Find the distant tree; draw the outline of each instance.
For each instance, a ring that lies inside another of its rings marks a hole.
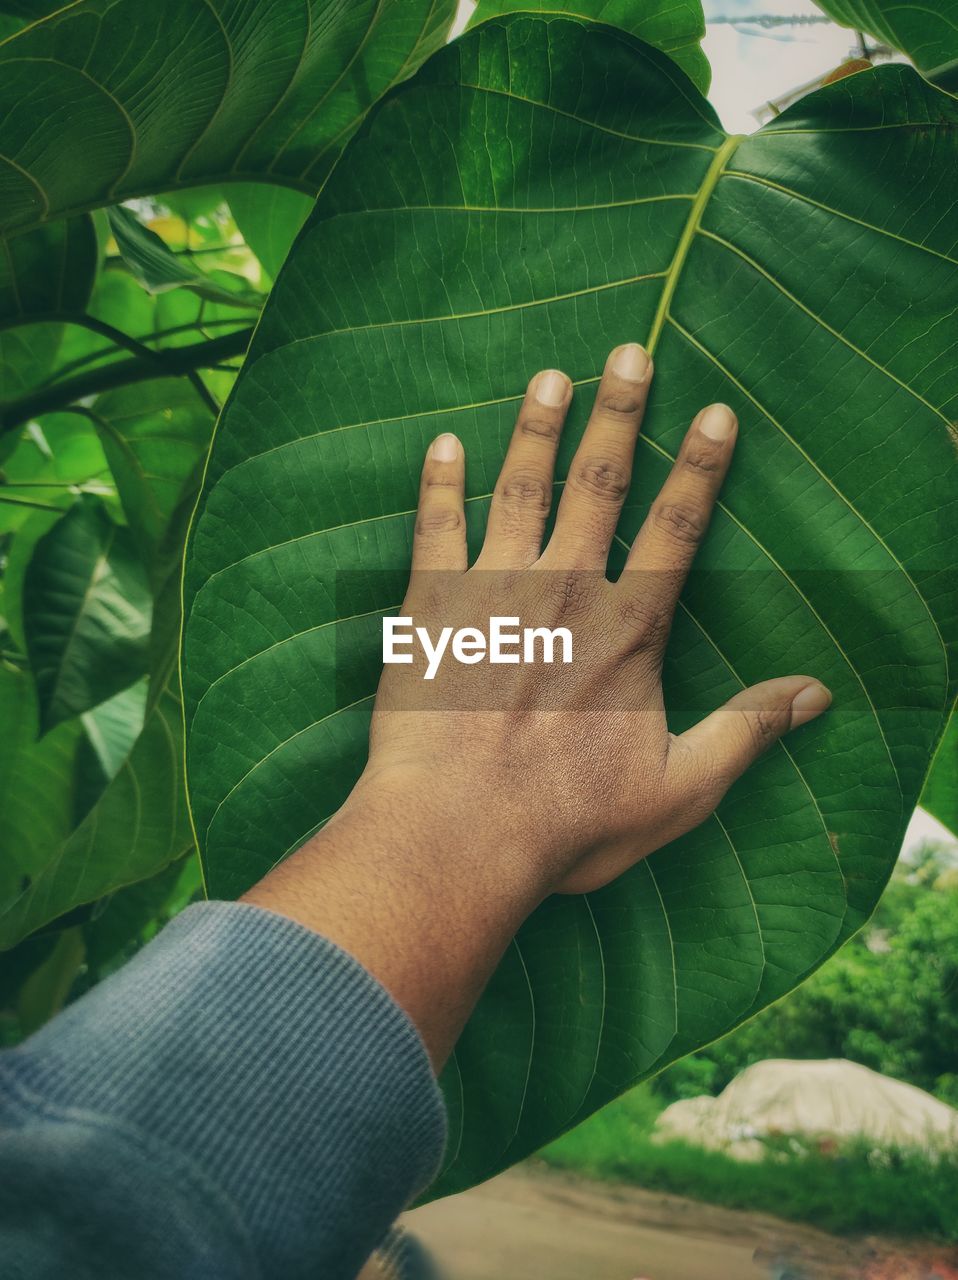
[[[929,1091],[958,1106],[958,878],[930,848],[921,855],[908,872],[895,876],[869,926],[793,993],[710,1047],[676,1064],[658,1079],[656,1089],[668,1098],[720,1092],[735,1075],[750,1064],[772,1056],[805,1059],[844,1057]]]

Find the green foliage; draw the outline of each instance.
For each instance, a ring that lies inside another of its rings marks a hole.
[[[276,278],[294,240],[313,206],[313,199],[299,192],[282,187],[245,184],[230,185],[228,194],[231,211],[247,243],[271,278]]]
[[[0,255],[0,561],[3,591],[1,709],[18,731],[5,733],[0,785],[11,796],[0,829],[0,946],[13,947],[33,930],[73,919],[81,908],[92,922],[125,886],[156,884],[193,844],[182,779],[182,724],[173,671],[179,627],[179,581],[183,542],[216,412],[229,391],[263,299],[264,271],[244,243],[217,182],[241,177],[315,192],[367,107],[443,42],[454,0],[390,0],[345,6],[333,0],[287,0],[268,6],[225,0],[198,7],[187,0],[164,0],[146,8],[129,0],[80,0],[68,6],[11,0],[1,5],[0,52],[0,232],[5,237]],[[247,199],[242,216],[275,274],[310,197],[285,189],[271,201]],[[17,970],[21,982],[48,957],[35,949]],[[245,192],[269,193],[247,182],[236,185],[238,208]],[[51,785],[57,792],[42,806],[38,796]],[[45,736],[36,744],[37,706]]]
[[[99,251],[93,218],[84,215],[49,224],[3,242],[7,251],[0,258],[0,322],[21,322],[28,319],[83,311],[89,301],[97,273]]]
[[[129,196],[226,180],[263,178],[314,194],[364,113],[390,85],[408,75],[440,44],[455,10],[454,0],[359,0],[346,6],[330,0],[274,0],[268,5],[222,0],[199,6],[192,0],[168,0],[143,6],[140,0],[79,0],[0,45],[0,105],[6,158],[0,165],[1,230],[24,229],[63,214],[122,201]]]
[[[126,761],[92,808],[60,845],[43,849],[44,861],[24,888],[0,914],[0,948],[12,946],[34,930],[71,910],[78,904],[90,903],[118,889],[160,872],[192,848],[192,837],[182,789],[181,716],[178,699],[166,690],[155,703]]]
[[[24,634],[39,699],[41,731],[84,713],[146,675],[152,604],[147,578],[128,529],[115,525],[101,500],[87,495],[35,544],[24,580]]]
[[[842,1234],[873,1233],[932,1237],[958,1242],[958,1220],[954,1208],[954,1189],[958,1175],[958,1162],[950,1157],[934,1161],[913,1152],[875,1151],[855,1143],[831,1155],[812,1149],[790,1148],[756,1163],[738,1161],[725,1154],[680,1143],[657,1144],[650,1140],[651,1129],[661,1104],[647,1086],[632,1091],[541,1152],[546,1163],[597,1178],[630,1183],[734,1208],[764,1211]]]
[[[731,402],[742,419],[742,445],[673,633],[666,697],[677,730],[746,683],[794,670],[813,670],[835,690],[836,712],[780,745],[733,789],[714,818],[596,895],[549,900],[521,931],[466,1030],[444,1079],[452,1119],[449,1163],[436,1192],[456,1190],[518,1159],[622,1090],[731,1028],[795,986],[866,920],[887,878],[953,696],[945,649],[957,632],[946,576],[954,557],[951,413],[958,390],[950,340],[938,326],[958,290],[955,206],[928,198],[952,172],[958,106],[903,66],[881,68],[816,93],[749,139],[725,137],[708,105],[664,56],[624,35],[565,19],[519,15],[479,25],[373,111],[324,188],[274,290],[216,435],[186,561],[183,669],[191,805],[211,893],[234,897],[293,849],[341,804],[361,767],[381,654],[379,618],[402,598],[421,456],[439,428],[458,431],[466,450],[473,552],[529,370],[563,367],[580,387],[559,460],[561,485],[608,348],[633,336],[653,348],[659,372],[618,547],[632,539],[697,407],[713,399]],[[835,258],[856,263],[835,288]]]
[[[951,90],[958,89],[958,27],[953,0],[924,0],[920,3],[903,3],[899,0],[815,0],[819,7],[838,22],[849,27],[865,31],[894,48],[903,51],[925,75]]]
[[[958,836],[958,716],[953,712],[947,728],[940,744],[921,797],[922,806],[954,833]]]
[[[28,889],[49,851],[59,846],[72,829],[74,814],[74,760],[82,728],[77,720],[63,724],[42,738],[38,738],[38,718],[35,687],[27,671],[0,664],[0,782],[0,847],[4,852],[0,864],[0,903],[8,903]]]
[[[656,1081],[656,1089],[668,1099],[720,1092],[743,1068],[770,1056],[803,1059],[846,1058],[916,1085],[958,1107],[958,876],[950,870],[935,874],[929,886],[921,875],[895,877],[869,926],[790,996],[704,1051],[678,1063]]]
[[[21,1033],[26,1036],[39,1027],[63,1007],[84,958],[82,930],[78,925],[63,930],[58,934],[49,953],[43,961],[29,976],[18,994],[17,1013]]]
[[[472,27],[491,18],[519,11],[577,16],[622,29],[669,54],[703,94],[708,91],[712,70],[700,46],[705,34],[705,22],[701,0],[679,0],[667,5],[637,3],[633,0],[480,0],[470,22]]]
[[[207,451],[214,417],[210,403],[193,382],[185,379],[172,381],[148,381],[133,387],[118,387],[99,396],[90,414],[98,432],[126,520],[146,562],[152,563],[169,529],[175,510],[190,482]]]
[[[121,206],[113,206],[108,211],[109,225],[120,253],[134,276],[148,292],[156,294],[179,288],[187,288],[201,298],[231,306],[260,306],[263,297],[249,289],[242,277],[233,277],[233,289],[222,288],[216,281],[194,267],[181,255],[175,254],[157,234],[142,224],[133,212]]]

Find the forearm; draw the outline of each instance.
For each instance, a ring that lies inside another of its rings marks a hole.
[[[276,915],[236,904],[212,903],[189,908],[126,966],[16,1049],[0,1055],[0,1247],[5,1275],[41,1280],[62,1274],[68,1257],[70,1275],[223,1280],[256,1275],[351,1280],[394,1217],[435,1172],[443,1146],[443,1108],[426,1055],[408,1019],[374,980],[333,944]]]
[[[544,891],[535,851],[514,826],[471,811],[467,801],[451,813],[424,784],[393,778],[361,781],[347,803],[325,828],[245,895],[245,901],[284,915],[327,937],[351,954],[384,986],[417,1026],[437,1071],[448,1056],[475,1003],[519,926],[541,899]]]

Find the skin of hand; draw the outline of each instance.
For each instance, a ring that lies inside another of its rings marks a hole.
[[[707,818],[737,777],[778,738],[828,709],[831,694],[810,675],[783,676],[746,689],[682,734],[669,733],[662,693],[662,661],[677,601],[732,457],[739,426],[727,405],[709,405],[693,419],[670,475],[644,521],[616,583],[605,577],[610,547],[631,480],[634,451],[652,375],[652,361],[636,343],[612,351],[560,499],[553,534],[541,548],[551,503],[556,452],[573,389],[565,374],[547,369],[531,379],[492,499],[483,549],[472,569],[468,566],[464,509],[465,459],[459,439],[446,433],[432,442],[423,469],[408,593],[400,612],[435,636],[444,625],[484,627],[492,616],[516,616],[537,626],[567,626],[575,638],[572,663],[485,667],[446,662],[433,681],[423,681],[423,662],[385,666],[372,719],[368,767],[344,806],[315,837],[250,891],[245,900],[292,917],[333,939],[377,977],[416,1023],[437,1069],[445,1060],[483,987],[522,920],[550,893],[589,893]]]

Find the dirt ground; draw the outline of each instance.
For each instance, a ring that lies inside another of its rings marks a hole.
[[[728,1210],[665,1194],[587,1181],[539,1166],[523,1166],[468,1192],[409,1212],[402,1222],[428,1247],[446,1280],[825,1280],[958,1280],[958,1250],[922,1250],[874,1238],[845,1241],[803,1225],[786,1223],[767,1215]]]

